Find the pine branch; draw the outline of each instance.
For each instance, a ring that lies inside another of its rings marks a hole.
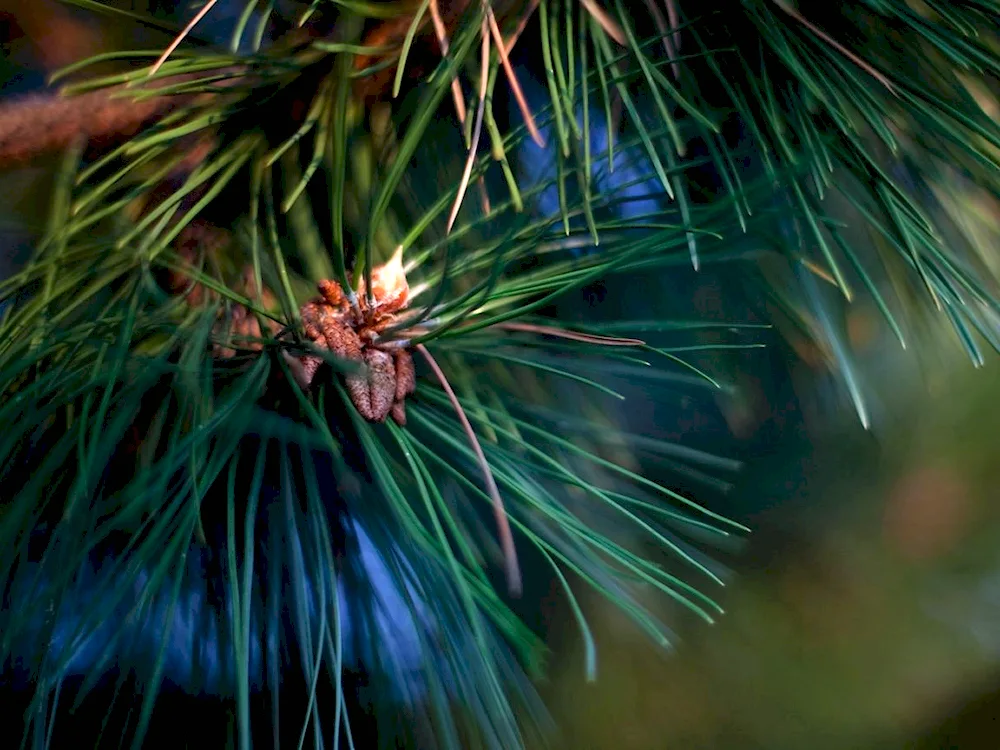
[[[94,153],[106,152],[133,137],[170,113],[187,107],[199,99],[199,95],[142,96],[142,88],[167,88],[196,80],[201,76],[193,73],[166,77],[144,85],[141,81],[122,86],[73,95],[47,93],[26,96],[0,103],[0,170],[26,165],[38,158],[63,151],[75,143],[83,143]],[[377,69],[359,79],[354,87],[362,98],[377,98],[384,94],[395,72],[395,67],[385,67],[386,52],[375,55],[358,55],[355,60],[355,70]],[[367,33],[364,46],[384,50],[397,50],[404,41],[414,17],[401,16],[386,21]],[[278,49],[291,51],[309,42],[321,40],[318,28],[307,26],[303,29],[293,29],[276,42]],[[464,1],[448,4],[444,16],[446,23],[453,27],[461,17],[466,5]],[[420,30],[426,37],[428,29],[425,22]],[[154,65],[149,72],[155,73],[158,65]]]
[[[39,158],[66,150],[75,143],[83,143],[95,152],[106,151],[134,136],[169,113],[190,104],[194,96],[162,96],[137,99],[121,95],[125,89],[101,90],[70,97],[47,93],[27,96],[0,103],[0,169],[26,165]],[[181,82],[190,76],[182,76],[175,80]]]
[[[625,273],[651,307],[678,293],[669,283],[678,267],[770,261],[784,273],[767,290],[837,366],[864,416],[862,393],[826,294],[871,295],[895,329],[906,311],[937,302],[971,353],[1000,342],[993,244],[966,228],[962,212],[939,197],[954,169],[962,170],[992,202],[1000,195],[998,126],[959,82],[976,70],[982,85],[999,71],[996,3],[954,2],[920,14],[896,0],[795,9],[790,3],[746,0],[707,10],[697,2],[618,2],[535,0],[503,7],[429,1],[417,4],[298,3],[306,28],[244,55],[180,43],[154,79],[150,67],[73,85],[80,99],[39,99],[0,111],[0,153],[7,164],[69,145],[123,144],[80,166],[71,148],[56,181],[49,226],[28,267],[0,285],[0,425],[0,480],[10,498],[0,519],[0,573],[32,602],[70,602],[73,634],[109,637],[101,652],[126,639],[126,619],[101,630],[107,612],[125,609],[143,628],[179,600],[181,585],[222,587],[218,662],[238,700],[241,741],[249,743],[252,685],[274,695],[274,726],[325,745],[342,728],[345,662],[362,657],[448,747],[523,745],[513,705],[531,699],[520,668],[532,664],[539,644],[493,581],[495,571],[514,576],[514,540],[527,592],[533,565],[550,566],[584,633],[590,633],[572,588],[586,585],[608,598],[662,645],[670,632],[637,600],[637,582],[709,623],[722,611],[709,595],[724,575],[693,542],[709,544],[747,529],[638,468],[633,448],[720,468],[671,444],[620,430],[621,401],[643,412],[680,379],[717,392],[723,384],[693,356],[708,345],[676,343],[680,322],[623,320],[567,325],[551,312],[586,286]],[[40,604],[27,614],[0,611],[5,660],[28,652],[38,687],[27,715],[41,727],[71,665]],[[378,615],[383,591],[359,549],[367,537],[416,645],[404,670]],[[149,635],[156,658],[142,665],[136,744],[141,744],[167,664],[168,628]],[[189,555],[208,546],[227,561],[220,575],[180,576]],[[536,45],[538,92],[508,53],[519,37]],[[277,699],[292,673],[306,684],[301,703]],[[148,97],[113,113],[125,79]],[[271,11],[249,0],[235,40],[258,9],[260,38]],[[666,556],[639,554],[624,537],[642,537]],[[408,350],[426,351],[430,377],[413,366]],[[89,684],[107,667],[95,658],[81,671]],[[94,556],[111,547],[107,568],[90,575]],[[751,346],[737,329],[718,348]],[[424,679],[419,700],[404,676],[412,670]],[[87,102],[108,115],[83,123]],[[484,200],[462,201],[475,180]],[[362,646],[347,658],[350,628]],[[147,51],[112,59],[157,59]]]

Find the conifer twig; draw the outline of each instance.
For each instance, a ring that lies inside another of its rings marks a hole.
[[[0,169],[26,164],[39,157],[62,150],[81,139],[93,147],[105,146],[133,136],[146,126],[191,101],[192,96],[156,96],[140,99],[116,96],[112,88],[69,97],[48,93],[22,97],[0,106]]]

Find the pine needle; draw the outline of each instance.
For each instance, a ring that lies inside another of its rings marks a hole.
[[[504,556],[509,593],[513,596],[520,596],[522,589],[522,583],[513,536],[510,529],[506,511],[491,469],[467,416],[444,373],[434,358],[423,344],[417,344],[415,348],[421,353],[428,363],[449,399],[465,432],[471,447],[477,456],[489,496],[492,500],[497,527]]]
[[[485,16],[482,22],[479,96],[474,125],[467,158],[454,203],[447,223],[446,234],[450,234],[465,196],[472,170],[478,151],[486,103],[490,46],[490,36],[487,29],[487,22]]]
[[[534,118],[509,59],[507,46],[503,39],[491,6],[487,5],[486,12],[489,23],[489,30],[495,40],[507,79],[514,95],[518,106],[532,139],[541,148],[545,148],[545,142],[538,129]],[[518,34],[516,33],[511,43],[516,42]]]
[[[438,0],[430,0],[430,12],[442,57],[447,57],[449,50],[449,43],[447,31],[439,10]],[[451,84],[454,105],[459,122],[464,125],[467,114],[462,88],[456,74],[452,79]]]
[[[614,337],[583,333],[550,326],[513,322],[505,322],[495,326],[505,330],[517,331],[547,335],[579,342],[608,346],[619,346],[623,347],[646,346],[643,340],[634,338]]]
[[[679,564],[718,586],[724,576],[694,545],[748,530],[641,469],[649,457],[684,485],[727,490],[734,463],[620,429],[614,403],[628,393],[628,413],[656,402],[655,387],[723,388],[724,358],[764,344],[745,339],[752,324],[664,319],[657,282],[693,265],[760,269],[766,300],[836,375],[864,425],[871,420],[856,352],[842,328],[851,291],[872,301],[901,343],[911,315],[939,310],[977,366],[1000,341],[995,221],[1000,135],[987,85],[1000,72],[995,3],[929,3],[927,15],[900,0],[831,6],[820,28],[789,0],[748,0],[712,10],[666,0],[525,2],[493,5],[312,0],[289,12],[284,3],[237,0],[224,50],[197,38],[196,26],[216,4],[207,2],[166,51],[110,52],[65,68],[66,95],[0,107],[0,157],[22,162],[84,143],[83,166],[60,173],[45,236],[28,264],[0,286],[0,472],[7,499],[0,521],[0,572],[28,604],[87,595],[84,615],[69,628],[75,643],[100,626],[121,644],[132,627],[107,613],[128,606],[139,628],[176,600],[177,564],[200,532],[211,546],[211,512],[223,510],[223,601],[204,611],[218,620],[218,672],[231,671],[238,746],[249,746],[258,677],[270,702],[275,745],[289,728],[282,684],[297,680],[308,697],[292,720],[291,739],[320,744],[347,728],[341,671],[359,662],[411,697],[410,670],[419,677],[435,746],[523,747],[517,711],[538,644],[493,584],[477,540],[497,538],[506,585],[517,596],[529,545],[552,569],[586,640],[588,677],[597,651],[574,590],[585,583],[666,646],[668,629],[635,600],[635,585],[668,597],[709,623],[722,610],[672,568]],[[406,254],[412,306],[363,342],[394,356],[415,347],[436,379],[407,403],[408,425],[372,425],[350,402],[337,369],[287,393],[274,379],[305,380],[298,320],[320,277],[335,276],[360,315],[353,283],[395,249]],[[70,677],[69,648],[53,645],[51,664],[17,652],[19,642],[51,644],[52,622],[39,604],[26,613],[0,608],[0,659],[38,669],[30,713],[44,746],[61,681]],[[378,636],[366,563],[342,566],[335,522],[363,528],[400,601],[390,607],[414,624],[414,662],[397,664],[390,638],[346,638],[354,623]],[[640,319],[620,319],[614,303],[573,318],[550,315],[586,286],[624,273],[647,285]],[[120,528],[125,551],[93,595],[74,578],[96,539]],[[159,684],[173,677],[156,634],[135,718],[146,728]],[[194,222],[217,222],[228,239],[212,251],[176,240]],[[511,53],[517,43],[544,65],[535,100]],[[16,579],[38,531],[48,532],[44,573]],[[272,337],[233,329],[237,309],[281,327]],[[664,554],[664,567],[616,540],[638,534]],[[97,687],[105,666],[84,668],[76,707]],[[498,161],[509,193],[490,201],[485,188]],[[465,150],[441,147],[453,108]],[[222,362],[219,343],[262,347]],[[482,211],[462,211],[474,178],[482,194]],[[511,90],[495,113],[493,91],[502,76]],[[366,128],[372,95],[385,119]],[[43,505],[62,521],[41,530]],[[82,7],[113,13],[103,2],[71,0]],[[300,663],[286,664],[283,645],[298,649]],[[331,509],[326,480],[344,494]],[[556,140],[543,165],[535,146]],[[122,478],[105,478],[124,453]],[[117,69],[83,79],[97,63]],[[601,526],[608,511],[625,527]],[[532,19],[542,34],[523,34]]]
[[[581,4],[585,7],[588,12],[607,34],[616,42],[621,46],[626,46],[625,35],[618,23],[598,4],[597,0],[580,0]]]
[[[182,30],[154,63],[149,72],[149,76],[154,76],[174,51],[183,41],[194,28],[207,14],[217,2],[219,0],[208,0],[202,8]]]
[[[784,12],[799,22],[853,63],[873,77],[895,96],[900,96],[890,80],[873,66],[849,50],[842,44],[804,17],[799,11],[792,7],[784,0],[770,0]]]

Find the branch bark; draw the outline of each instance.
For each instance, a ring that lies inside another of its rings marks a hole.
[[[83,139],[91,149],[104,149],[122,142],[178,107],[190,102],[190,96],[162,96],[136,100],[129,97],[114,96],[110,91],[97,91],[67,98],[55,92],[25,96],[0,105],[0,169],[26,165],[44,155],[62,150]]]
[[[91,150],[99,152],[118,145],[179,107],[189,104],[195,95],[149,97],[138,100],[121,95],[122,88],[101,90],[69,97],[54,93],[28,95],[0,105],[0,170],[28,164],[37,158],[60,151],[81,140],[85,141]],[[385,53],[388,58],[399,53],[413,16],[407,15],[384,21],[365,35],[365,45],[374,48],[391,47],[398,51]],[[390,89],[396,66],[390,66],[357,80],[357,95],[366,100],[382,96]],[[450,34],[468,6],[468,0],[451,0],[440,3],[444,22]],[[434,38],[429,19],[425,17],[417,34],[419,40],[428,42],[427,54],[434,57],[438,54],[432,43]],[[309,29],[295,29],[282,39],[294,48],[311,36]],[[355,68],[360,70],[378,61],[374,56],[358,55],[355,60]],[[421,74],[421,68],[411,54],[411,76]],[[160,79],[159,86],[168,83]],[[524,5],[515,1],[512,6]]]

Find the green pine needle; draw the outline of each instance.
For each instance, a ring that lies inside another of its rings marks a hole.
[[[541,157],[514,104],[499,112],[512,86],[495,44],[485,71],[477,61],[485,9],[475,2],[448,29],[449,52],[412,73],[432,3],[297,2],[295,28],[336,18],[335,34],[263,44],[281,4],[246,2],[222,50],[190,35],[152,76],[159,50],[103,53],[53,75],[69,94],[106,90],[116,98],[184,97],[174,111],[88,164],[72,149],[58,174],[46,231],[29,263],[0,286],[0,476],[7,498],[0,513],[0,571],[32,594],[25,601],[72,605],[87,558],[117,539],[125,548],[93,581],[93,598],[73,620],[76,640],[95,634],[110,611],[127,613],[113,633],[174,611],[191,552],[206,544],[218,514],[225,538],[222,584],[230,606],[219,640],[231,657],[238,743],[249,748],[253,641],[290,613],[308,700],[305,706],[273,706],[275,727],[294,721],[300,744],[350,736],[342,683],[345,651],[340,586],[351,586],[352,629],[375,628],[378,605],[353,561],[341,558],[317,454],[338,478],[346,515],[366,528],[412,614],[433,603],[433,629],[417,628],[426,681],[427,720],[443,747],[520,747],[525,739],[515,710],[532,704],[520,671],[537,674],[543,646],[493,582],[504,555],[487,520],[494,501],[453,402],[434,378],[421,377],[404,426],[371,424],[356,410],[337,374],[360,369],[304,342],[299,310],[327,274],[353,295],[362,279],[371,291],[373,270],[400,250],[412,296],[407,314],[380,335],[404,347],[424,343],[439,359],[499,488],[518,546],[552,569],[586,644],[585,676],[594,679],[598,656],[578,584],[594,588],[664,646],[671,635],[636,592],[655,591],[708,623],[722,614],[713,597],[725,578],[700,548],[749,529],[634,468],[634,454],[656,454],[677,474],[722,488],[734,463],[629,432],[615,419],[617,404],[643,409],[637,388],[689,379],[717,389],[727,385],[692,355],[757,347],[752,326],[668,320],[590,320],[562,332],[548,312],[590,283],[777,256],[784,261],[768,292],[778,307],[827,352],[864,424],[866,397],[837,306],[868,296],[902,346],[915,343],[907,324],[919,300],[949,322],[975,363],[1000,342],[995,234],[970,220],[951,186],[965,183],[994,209],[1000,196],[1000,126],[996,120],[1000,3],[873,1],[814,8],[773,0],[742,0],[714,10],[679,1],[671,55],[646,3],[539,0],[532,56],[542,61],[531,118],[551,141]],[[67,647],[37,650],[55,631],[32,614],[0,613],[4,659],[23,646],[41,655],[30,663],[37,689],[28,717],[44,747],[58,734],[47,717],[73,661]],[[466,200],[447,231],[470,143],[450,100],[453,79],[466,91],[487,75],[483,117],[490,145],[471,162],[470,183],[481,181],[481,201]],[[226,252],[192,261],[174,247],[182,231],[239,207]],[[264,507],[277,535],[298,541],[275,553],[291,581],[281,602],[260,592],[281,587],[257,579]],[[129,731],[134,747],[143,740],[165,672],[168,624],[140,676],[144,698]],[[237,308],[276,328],[227,361],[211,353],[231,343],[217,324]],[[386,72],[387,125],[378,129],[353,87]],[[289,362],[309,351],[330,362],[307,390],[297,386]],[[166,274],[185,275],[209,298],[196,308],[161,285]],[[177,35],[179,28],[96,1],[71,3]],[[364,32],[383,19],[397,20],[401,36],[369,46]],[[496,13],[505,46],[531,3]],[[27,563],[32,532],[44,524],[51,535],[37,563]],[[709,169],[718,181],[710,200],[700,196],[695,171]],[[642,337],[625,346],[597,345],[585,335]],[[552,167],[530,182],[523,163],[536,157]],[[196,143],[207,149],[200,164],[185,162]],[[268,690],[284,676],[268,661]],[[86,79],[93,64],[121,70]],[[366,486],[349,456],[363,455]],[[326,686],[336,706],[319,705]],[[249,34],[253,53],[237,53]]]

